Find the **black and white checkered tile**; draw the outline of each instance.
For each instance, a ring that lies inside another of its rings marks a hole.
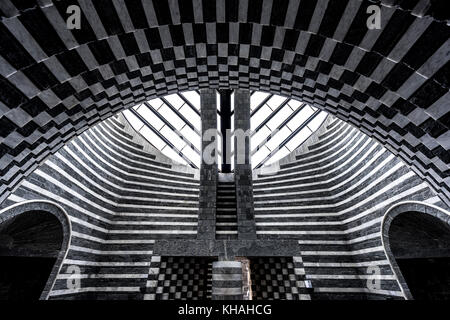
[[[250,259],[250,263],[252,287],[252,295],[254,300],[310,300],[310,297],[305,286],[304,277],[304,272],[301,257],[259,257]]]
[[[149,277],[147,283],[146,293],[143,299],[152,300],[189,300],[210,299],[212,290],[212,265],[213,259],[205,257],[179,257],[153,256],[150,267]]]
[[[409,165],[438,192],[448,205],[450,199],[449,62],[449,17],[443,1],[357,0],[188,0],[178,1],[148,0],[84,0],[38,1],[2,0],[0,4],[0,169],[1,175],[0,202],[50,154],[54,153],[72,138],[98,122],[123,109],[148,99],[177,91],[202,88],[246,88],[271,92],[299,99],[325,110],[375,138]],[[68,30],[65,23],[67,6],[74,4],[81,6],[81,30]],[[366,25],[368,6],[374,4],[381,6],[381,30],[369,30]]]

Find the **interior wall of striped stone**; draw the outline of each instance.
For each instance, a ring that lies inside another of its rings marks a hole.
[[[145,290],[144,300],[200,300],[211,299],[213,275],[212,274],[212,267],[215,257],[164,257],[152,256],[151,267],[154,271],[149,273],[148,279]]]
[[[410,170],[408,166],[381,145],[354,127],[329,115],[322,127],[300,148],[270,167],[256,172],[254,182],[254,200],[257,234],[260,239],[298,239],[305,272],[305,279],[311,281],[314,291],[311,295],[312,299],[353,299],[404,298],[384,252],[381,238],[380,229],[383,216],[390,207],[396,203],[409,200],[422,201],[442,207],[448,208],[423,180]],[[370,275],[372,280],[376,272],[380,274],[374,277],[379,281],[379,287],[366,284]]]
[[[154,240],[160,238],[177,238],[190,239],[196,237],[198,208],[198,171],[173,162],[154,148],[134,131],[121,115],[107,120],[85,132],[50,157],[29,176],[1,206],[3,208],[15,203],[27,200],[48,200],[59,204],[68,214],[72,225],[71,244],[60,273],[49,298],[77,299],[93,298],[98,299],[131,298],[136,299],[142,297],[141,289],[146,287]],[[80,267],[81,274],[74,276],[74,266]]]
[[[198,206],[198,170],[174,163],[154,148],[135,132],[121,115],[101,123],[75,139],[35,170],[0,207],[28,200],[49,200],[61,205],[68,213],[72,226],[71,245],[54,287],[50,294],[50,299],[138,299],[158,296],[148,288],[149,279],[160,279],[152,273],[151,260],[161,258],[152,254],[152,245],[157,238],[175,238],[192,239],[196,237]],[[403,298],[384,252],[380,236],[381,219],[389,207],[398,202],[409,200],[422,201],[446,208],[445,204],[426,184],[401,161],[376,142],[352,126],[329,116],[322,126],[295,152],[268,168],[258,170],[255,174],[254,193],[257,234],[260,239],[298,239],[301,250],[298,255],[302,260],[302,279],[310,280],[313,286],[312,299]],[[380,266],[380,289],[368,289],[367,282],[372,266]],[[175,288],[174,297],[183,290],[181,285],[159,281],[153,291],[163,294],[169,287]],[[290,285],[284,288],[281,281],[276,290],[305,290]],[[81,273],[73,278],[73,266],[79,266]],[[79,277],[80,287],[73,287]]]

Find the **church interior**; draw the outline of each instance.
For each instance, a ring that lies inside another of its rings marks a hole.
[[[443,0],[0,0],[0,300],[450,300],[450,11]]]

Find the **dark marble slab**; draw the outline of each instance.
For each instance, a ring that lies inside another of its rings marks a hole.
[[[300,254],[300,247],[297,241],[293,240],[208,240],[156,240],[153,251],[155,255],[168,256],[213,256],[228,257],[243,256],[247,257],[256,256],[295,256]]]

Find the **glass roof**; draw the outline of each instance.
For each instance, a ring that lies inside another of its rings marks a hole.
[[[124,116],[130,123],[134,129],[165,155],[180,163],[189,165],[194,168],[199,168],[201,161],[200,155],[201,143],[200,94],[196,91],[191,91],[170,95],[145,102],[123,112]],[[273,163],[287,155],[300,146],[313,132],[317,130],[326,118],[327,113],[299,101],[261,92],[253,92],[250,99],[251,117],[251,125],[252,167],[256,168]],[[234,131],[234,98],[232,95],[231,100],[232,119],[231,124],[231,130]],[[218,120],[218,130],[220,133],[220,101],[219,96],[217,92]],[[221,163],[221,143],[219,135],[218,151],[219,155],[219,163]]]

